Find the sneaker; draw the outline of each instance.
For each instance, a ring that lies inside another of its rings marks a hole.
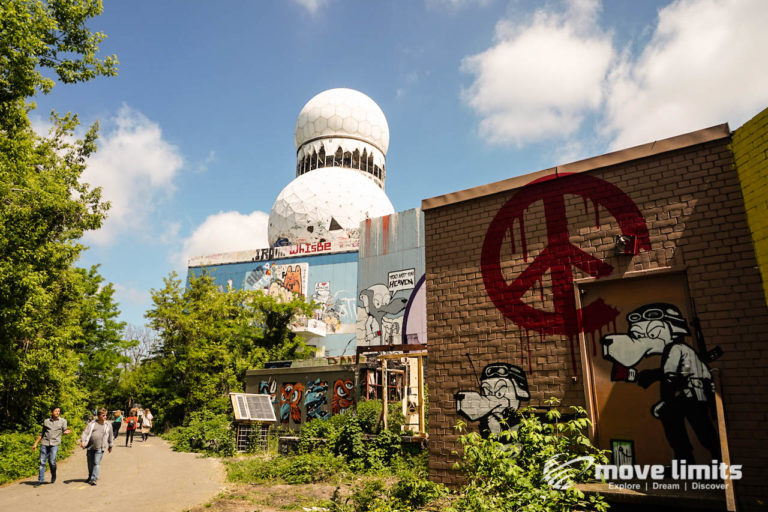
[[[89,480],[88,483],[92,486],[96,486],[97,484],[98,483],[94,480]]]

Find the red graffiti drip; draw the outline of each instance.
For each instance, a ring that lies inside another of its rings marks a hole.
[[[503,205],[488,227],[481,253],[481,269],[486,290],[492,301],[503,315],[522,327],[536,331],[568,336],[571,341],[571,357],[576,373],[573,338],[580,332],[594,331],[614,320],[619,312],[600,298],[581,308],[577,307],[573,291],[573,267],[577,268],[597,279],[611,274],[614,267],[570,243],[565,198],[566,194],[575,194],[591,200],[596,210],[602,206],[615,218],[622,234],[636,236],[638,250],[650,250],[651,246],[646,223],[639,209],[625,193],[613,185],[596,177],[583,174],[550,176],[535,181],[520,190]],[[546,221],[547,245],[532,262],[513,282],[507,283],[501,269],[501,247],[507,231],[511,232],[515,219],[520,219],[531,205],[539,200],[543,201]],[[548,270],[551,274],[554,311],[539,310],[528,305],[522,299],[525,294]],[[599,212],[595,219],[599,223]]]
[[[591,334],[590,332],[590,337],[592,349],[593,356],[596,356],[596,346],[594,332],[592,332]]]
[[[589,214],[589,210],[588,199],[585,195],[583,198],[583,199],[585,211],[585,214]]]
[[[382,233],[383,245],[382,249],[384,254],[388,254],[389,237],[390,217],[389,215],[382,217]]]
[[[371,237],[371,219],[366,219],[365,222],[365,228],[364,228],[366,244],[365,245],[366,255],[368,255],[372,252],[370,251]]]
[[[524,349],[523,338],[522,329],[519,329],[518,334],[519,334],[520,346],[520,354],[521,360],[520,366],[523,367],[525,363]]]

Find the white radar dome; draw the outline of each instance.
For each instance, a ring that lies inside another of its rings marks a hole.
[[[358,91],[345,88],[336,88],[319,93],[307,102],[298,116],[295,131],[295,142],[297,151],[304,144],[323,138],[345,137],[369,143],[378,149],[385,155],[389,144],[389,128],[384,114],[379,106],[368,96]]]
[[[270,245],[292,245],[324,241],[333,242],[346,242],[359,240],[359,223],[367,218],[376,218],[394,213],[394,208],[385,192],[372,181],[361,174],[337,167],[329,167],[314,170],[295,179],[284,188],[277,198],[271,210],[269,218],[268,236]]]

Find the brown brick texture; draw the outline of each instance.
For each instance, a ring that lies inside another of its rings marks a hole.
[[[768,317],[740,185],[729,144],[730,137],[582,173],[613,185],[635,203],[647,225],[651,248],[634,255],[615,255],[613,238],[621,232],[617,218],[584,196],[583,184],[563,196],[569,242],[588,255],[612,265],[611,277],[669,267],[685,268],[690,292],[710,348],[720,344],[725,354],[710,365],[720,369],[732,463],[744,465],[744,478],[737,486],[738,496],[747,501],[768,496],[768,419],[763,398],[768,397],[768,345],[765,340]],[[461,478],[452,468],[458,448],[454,426],[461,418],[455,413],[455,391],[478,388],[467,354],[478,371],[491,362],[507,362],[521,366],[527,373],[531,396],[530,405],[539,406],[551,396],[560,399],[563,405],[586,405],[578,347],[571,348],[575,337],[557,333],[557,326],[530,330],[506,318],[488,297],[481,269],[482,248],[490,226],[504,204],[516,194],[545,194],[553,187],[565,187],[580,174],[425,210],[425,241],[429,370],[430,477],[438,481],[455,485]],[[506,282],[516,279],[548,245],[544,200],[538,200],[525,209],[522,228],[518,220],[510,220],[516,243],[506,240],[501,249],[501,268]],[[552,313],[558,311],[549,271],[522,296],[522,302],[535,309]],[[584,271],[574,269],[573,279],[589,277]],[[526,239],[527,258],[523,258],[521,231]]]

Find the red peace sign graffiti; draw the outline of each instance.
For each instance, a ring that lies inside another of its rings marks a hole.
[[[481,266],[484,283],[490,298],[503,315],[519,325],[538,332],[574,336],[581,331],[595,331],[616,318],[619,312],[599,298],[581,309],[577,308],[574,294],[572,267],[576,267],[596,278],[607,276],[614,270],[611,265],[587,253],[570,243],[565,201],[565,194],[581,195],[587,205],[588,198],[593,202],[599,226],[598,206],[602,206],[615,218],[623,235],[634,235],[637,240],[637,249],[650,250],[650,243],[646,223],[639,209],[627,195],[614,185],[595,177],[582,174],[547,176],[533,182],[518,192],[502,206],[489,226],[482,249]],[[513,225],[516,218],[520,223],[522,255],[528,260],[523,223],[524,212],[535,202],[543,199],[548,241],[547,245],[528,267],[511,283],[506,282],[501,269],[501,249],[506,233],[510,233],[513,253],[515,244]],[[521,297],[549,270],[551,274],[554,305],[554,312],[538,310],[524,303]]]

